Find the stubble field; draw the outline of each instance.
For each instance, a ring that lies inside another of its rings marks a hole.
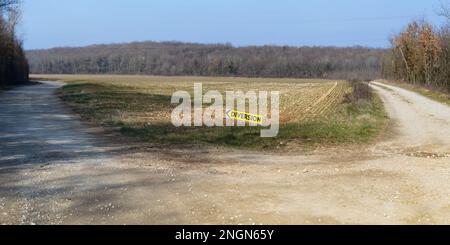
[[[352,91],[350,84],[345,81],[310,79],[246,78],[202,77],[167,77],[111,75],[33,75],[34,79],[63,81],[68,84],[57,92],[62,99],[85,120],[102,126],[116,129],[126,136],[136,137],[153,144],[208,144],[239,147],[277,149],[288,146],[303,145],[366,142],[374,138],[384,126],[384,111],[381,101],[376,97],[366,101],[349,101],[348,98]],[[225,127],[201,128],[187,127],[175,128],[170,121],[171,112],[177,106],[170,103],[172,94],[179,89],[193,93],[194,83],[202,82],[204,91],[216,90],[224,94],[225,91],[280,91],[280,132],[277,138],[259,138],[260,127]]]

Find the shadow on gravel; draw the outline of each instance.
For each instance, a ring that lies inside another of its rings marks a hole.
[[[62,85],[55,83],[44,83],[32,83],[28,86],[19,86],[0,94],[0,171],[13,167],[18,167],[26,165],[45,165],[57,162],[78,162],[90,159],[99,159],[110,157],[120,151],[107,143],[104,139],[100,139],[90,132],[88,128],[80,123],[79,118],[71,113],[54,94],[55,90]]]

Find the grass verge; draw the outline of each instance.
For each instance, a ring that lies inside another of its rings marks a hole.
[[[359,98],[353,99],[349,93],[325,113],[299,121],[292,121],[281,124],[279,136],[275,138],[259,138],[261,127],[174,127],[170,122],[170,113],[175,106],[170,104],[170,94],[134,86],[79,81],[63,86],[58,92],[59,97],[85,120],[89,121],[101,126],[117,128],[124,136],[136,137],[147,142],[161,145],[172,144],[204,144],[256,149],[270,149],[281,148],[287,145],[303,145],[353,143],[367,142],[375,138],[384,128],[386,117],[383,104],[379,98],[374,95],[364,99]]]
[[[388,84],[396,86],[415,92],[433,100],[446,104],[450,106],[450,93],[448,93],[442,92],[437,89],[434,89],[421,86],[398,81],[394,82],[390,82],[382,81],[387,83]]]

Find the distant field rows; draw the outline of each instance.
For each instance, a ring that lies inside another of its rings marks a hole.
[[[217,90],[221,92],[242,90],[243,92],[251,90],[262,91],[280,91],[281,96],[280,107],[281,121],[284,123],[296,122],[316,117],[333,110],[333,107],[342,101],[346,92],[350,90],[347,83],[343,81],[335,81],[315,79],[306,79],[244,78],[204,77],[169,77],[149,76],[85,75],[33,75],[32,77],[36,79],[61,80],[70,83],[83,83],[88,82],[93,84],[113,86],[115,88],[147,94],[170,96],[174,92],[178,90],[192,91],[194,82],[199,82],[203,83],[204,91],[213,90]],[[166,108],[151,108],[154,106],[150,105],[140,105],[148,109],[131,112],[128,110],[119,110],[111,114],[111,120],[118,119],[122,121],[139,123],[150,122],[160,120],[168,121],[170,119],[171,107],[169,103]],[[170,99],[166,102],[170,103]]]

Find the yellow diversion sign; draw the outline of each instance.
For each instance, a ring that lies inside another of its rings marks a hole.
[[[233,119],[236,120],[241,121],[258,124],[262,124],[263,120],[263,117],[260,115],[253,114],[244,112],[242,112],[235,110],[228,110],[226,114],[229,119]]]

